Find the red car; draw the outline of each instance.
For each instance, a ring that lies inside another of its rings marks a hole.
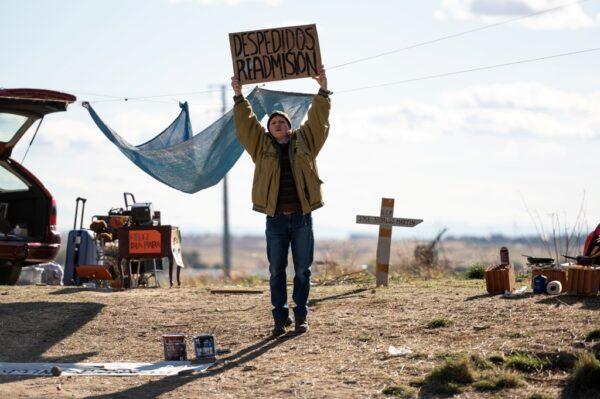
[[[56,203],[52,195],[34,175],[16,161],[10,158],[14,146],[38,120],[51,113],[66,110],[68,105],[77,99],[72,95],[53,91],[32,89],[0,89],[0,285],[15,285],[23,266],[30,266],[54,260],[60,248],[60,236],[56,228],[57,221]]]

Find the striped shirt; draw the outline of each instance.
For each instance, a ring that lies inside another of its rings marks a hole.
[[[276,210],[276,214],[281,213],[302,212],[302,208],[298,196],[289,156],[289,143],[280,144],[280,170],[281,170],[280,181]]]

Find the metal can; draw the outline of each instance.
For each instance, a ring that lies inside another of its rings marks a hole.
[[[214,360],[216,357],[216,352],[215,339],[213,335],[209,334],[201,334],[193,337],[195,355],[197,360]]]
[[[502,265],[506,265],[510,264],[509,256],[509,252],[507,248],[506,247],[502,247],[500,250],[500,264]]]
[[[186,334],[167,334],[162,336],[163,340],[164,352],[164,357],[166,361],[183,361],[187,360]]]

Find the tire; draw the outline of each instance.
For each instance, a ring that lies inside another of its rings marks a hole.
[[[21,273],[22,266],[16,265],[12,265],[0,264],[0,285],[15,285]]]

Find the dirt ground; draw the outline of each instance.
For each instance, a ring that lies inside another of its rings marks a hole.
[[[262,295],[212,295],[206,287],[140,289],[124,292],[41,286],[0,287],[0,361],[13,362],[39,361],[56,362],[162,361],[161,334],[181,332],[191,335],[204,332],[215,333],[219,349],[231,349],[210,371],[186,376],[154,377],[0,377],[0,398],[288,398],[384,398],[383,389],[395,385],[406,385],[441,364],[444,355],[458,353],[489,355],[519,350],[540,353],[564,351],[576,352],[589,331],[600,326],[600,298],[529,296],[518,299],[485,296],[483,281],[449,280],[395,281],[387,288],[375,290],[369,285],[345,285],[312,288],[309,319],[311,330],[302,336],[289,335],[276,339],[269,338],[271,320],[268,286]],[[561,397],[567,373],[558,371],[545,371],[526,375],[527,386],[493,393],[482,393],[467,389],[462,398],[494,397],[525,398],[535,391],[551,397]],[[388,356],[388,345],[411,348],[413,354],[403,357]],[[426,326],[435,317],[446,317],[454,323],[449,327],[430,329]]]

